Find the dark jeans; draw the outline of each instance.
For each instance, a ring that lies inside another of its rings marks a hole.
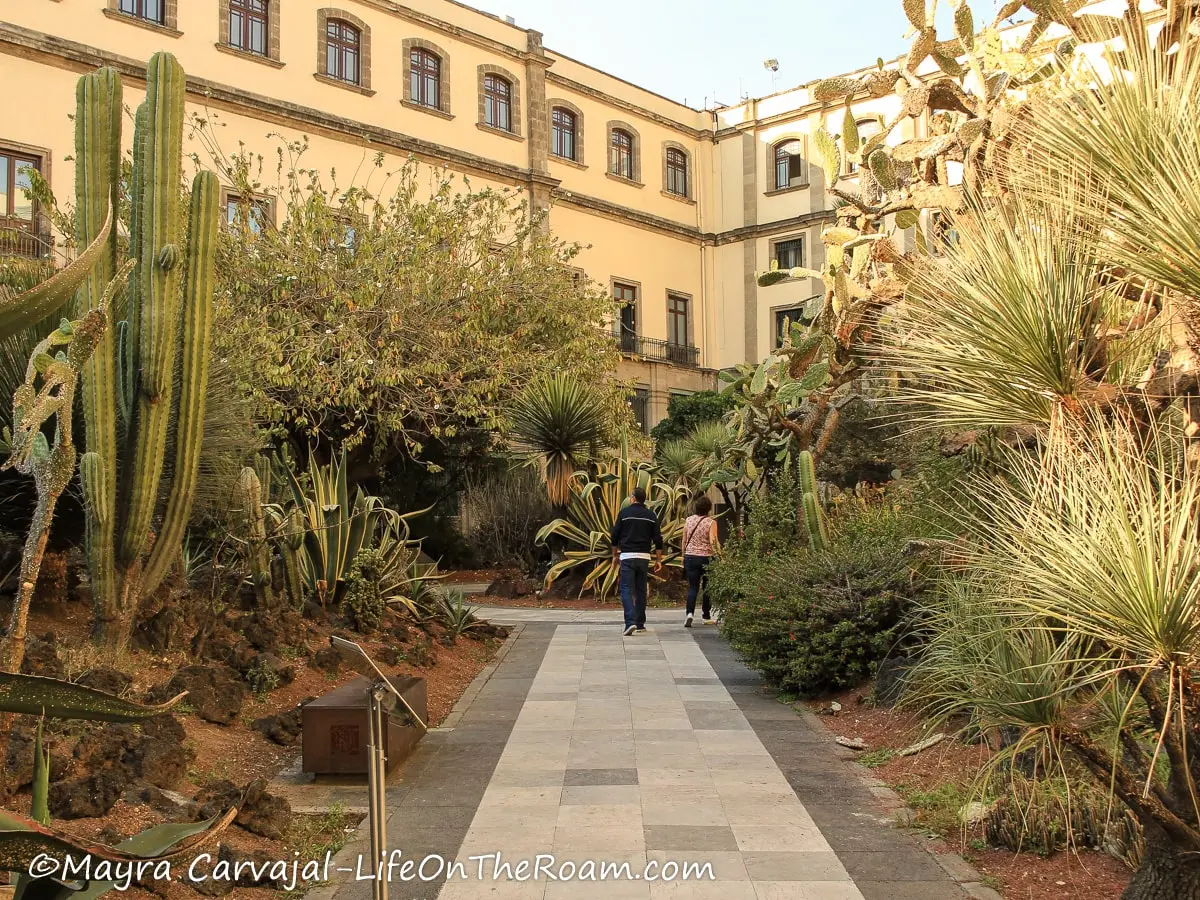
[[[628,559],[620,561],[620,592],[624,610],[625,627],[632,625],[638,628],[645,628],[648,584],[650,561],[643,559]]]
[[[697,598],[703,591],[702,609],[704,619],[709,619],[711,611],[709,594],[707,588],[707,569],[712,557],[688,555],[684,557],[684,569],[688,585],[686,612],[694,615]]]

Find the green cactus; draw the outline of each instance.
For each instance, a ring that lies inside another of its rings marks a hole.
[[[236,500],[235,505],[241,508],[246,529],[246,555],[257,600],[264,609],[270,609],[273,605],[271,555],[267,540],[261,483],[255,468],[245,466],[240,474],[235,488]]]
[[[801,517],[813,549],[819,551],[824,550],[828,542],[828,538],[824,515],[819,499],[814,456],[810,451],[806,450],[799,453],[797,457],[797,464],[801,497]]]
[[[148,64],[146,99],[135,116],[129,255],[137,266],[130,277],[126,319],[105,337],[82,375],[87,449],[82,474],[87,522],[87,556],[93,584],[96,635],[110,645],[124,644],[140,594],[156,589],[176,559],[189,520],[196,490],[210,360],[213,271],[219,222],[219,183],[214,173],[201,171],[192,183],[185,241],[181,211],[182,141],[186,76],[177,61],[169,53],[156,53]],[[90,244],[104,208],[119,189],[121,82],[115,71],[103,69],[79,79],[76,120],[78,244]],[[92,309],[107,266],[116,266],[116,238],[113,230],[105,259],[75,297],[78,312]],[[171,483],[161,484],[168,469]],[[160,513],[159,497],[167,497]]]
[[[304,549],[305,529],[304,516],[298,508],[292,508],[286,519],[282,521],[277,542],[284,571],[285,587],[291,604],[296,608],[302,608],[307,598],[307,593],[304,587],[307,556],[300,552]]]

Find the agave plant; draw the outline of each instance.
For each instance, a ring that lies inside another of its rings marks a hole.
[[[479,628],[483,623],[475,614],[473,610],[467,603],[463,591],[455,589],[444,593],[441,597],[441,607],[439,611],[439,618],[453,638],[457,638],[471,631]]]
[[[530,383],[518,397],[512,415],[516,452],[542,471],[550,503],[561,509],[570,502],[572,475],[597,453],[604,440],[607,426],[607,414],[594,389],[574,376],[555,375]]]
[[[384,552],[388,601],[405,603],[404,586],[412,582],[409,576],[412,561],[419,552],[419,542],[410,540],[408,520],[429,510],[401,514],[386,508],[380,498],[368,495],[359,487],[351,501],[344,454],[327,465],[320,465],[311,457],[305,483],[288,469],[288,481],[294,505],[292,514],[286,516],[281,508],[275,508],[271,517],[282,531],[282,540],[294,539],[294,528],[299,526],[303,534],[303,553],[298,554],[299,573],[307,593],[316,596],[323,605],[340,603],[345,589],[345,580],[360,552],[366,548],[377,547]]]
[[[43,853],[59,859],[69,853],[79,859],[90,855],[94,861],[128,865],[144,865],[149,872],[154,864],[183,855],[219,834],[232,822],[238,810],[231,809],[200,823],[168,824],[148,829],[114,847],[85,841],[50,827],[47,803],[50,761],[42,744],[40,723],[36,738],[32,809],[30,818],[8,811],[0,811],[0,868],[18,874],[14,900],[33,897],[54,900],[91,900],[118,886],[113,881],[91,881],[80,888],[63,884],[51,877],[32,878],[28,873],[31,862]],[[160,705],[143,705],[72,683],[49,678],[0,672],[0,713],[25,714],[64,719],[116,722],[136,722],[170,711],[184,698],[182,694]]]
[[[589,568],[580,591],[594,589],[602,600],[611,594],[619,576],[619,566],[613,562],[610,534],[618,514],[627,503],[634,489],[639,486],[647,492],[647,505],[658,515],[665,543],[670,550],[664,558],[667,564],[679,564],[679,542],[683,536],[687,488],[655,478],[653,466],[629,461],[627,452],[614,460],[595,464],[592,471],[575,472],[569,483],[570,495],[566,516],[552,521],[538,532],[537,540],[540,545],[553,536],[561,539],[568,546],[563,559],[553,565],[547,574],[545,584],[547,589],[567,571],[580,567]]]
[[[379,587],[384,603],[391,606],[401,606],[415,616],[419,613],[418,600],[429,590],[431,585],[445,576],[438,574],[436,563],[422,561],[420,540],[411,540],[408,518],[421,513],[402,515],[387,509],[382,530],[375,545],[380,560],[378,568]]]

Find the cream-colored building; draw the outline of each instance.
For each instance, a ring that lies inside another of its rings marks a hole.
[[[410,156],[469,176],[473,184],[524,189],[537,205],[550,208],[550,226],[558,236],[586,246],[578,260],[588,276],[628,304],[613,335],[624,352],[620,375],[639,384],[635,404],[647,427],[665,415],[669,396],[714,386],[716,370],[764,357],[774,345],[782,317],[821,289],[815,281],[758,288],[754,276],[778,258],[783,266],[822,264],[821,230],[832,218],[820,168],[809,163],[811,136],[824,119],[837,132],[843,111],[816,104],[805,86],[719,110],[694,110],[544,47],[540,34],[450,0],[343,0],[337,8],[306,0],[4,0],[0,46],[0,222],[9,226],[8,251],[39,252],[49,227],[20,191],[29,167],[39,168],[59,196],[69,196],[73,177],[73,97],[77,75],[103,64],[119,69],[127,86],[126,103],[135,107],[148,57],[163,48],[176,54],[188,74],[192,110],[220,116],[222,144],[272,156],[281,139],[309,138],[306,167],[350,173],[382,152],[392,168]],[[894,97],[856,106],[864,132],[897,110]],[[906,124],[893,137],[911,136],[920,123]]]

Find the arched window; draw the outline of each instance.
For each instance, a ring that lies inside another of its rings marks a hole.
[[[615,175],[632,180],[634,179],[634,140],[631,134],[621,129],[613,129],[611,133],[610,150],[610,172]]]
[[[228,40],[230,45],[246,52],[262,56],[268,56],[268,23],[269,19],[268,0],[229,0]]]
[[[688,158],[686,152],[670,146],[666,151],[666,189],[669,193],[684,197],[688,196],[689,185]]]
[[[486,125],[505,131],[512,131],[512,86],[508,81],[498,75],[486,74],[483,81],[484,105],[484,121]]]
[[[326,74],[330,77],[356,85],[360,84],[360,60],[361,34],[358,28],[343,20],[330,18],[326,24]]]
[[[410,76],[411,100],[423,106],[440,109],[441,83],[441,60],[437,55],[426,49],[418,47],[412,49],[410,56]]]
[[[775,181],[774,186],[776,190],[783,189],[804,184],[806,179],[805,166],[802,141],[796,139],[789,139],[775,145],[774,157],[775,163]]]
[[[569,110],[562,107],[554,107],[552,111],[552,154],[558,157],[577,161],[577,116]]]

